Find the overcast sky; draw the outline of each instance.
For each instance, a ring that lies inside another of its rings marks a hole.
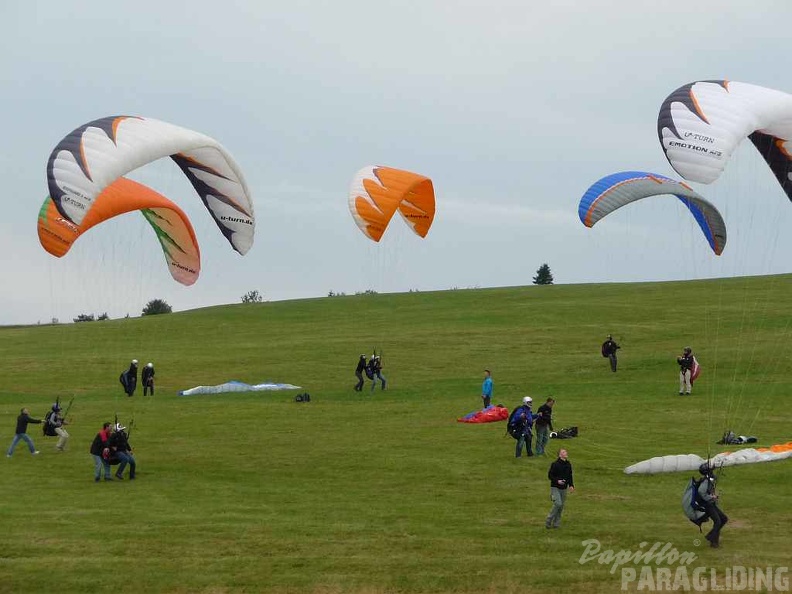
[[[656,114],[666,95],[693,80],[726,78],[792,92],[788,61],[792,3],[785,1],[614,2],[430,1],[227,0],[220,3],[3,0],[0,4],[0,75],[3,106],[0,166],[3,182],[1,324],[69,321],[81,313],[137,316],[148,299],[163,298],[177,311],[238,301],[253,288],[271,300],[326,296],[328,292],[396,291],[527,285],[542,263],[549,263],[557,284],[658,280],[789,272],[791,205],[749,142],[737,151],[721,179],[709,186],[691,184],[723,211],[730,236],[725,252],[717,259],[680,203],[670,196],[628,206],[588,230],[578,221],[577,202],[590,184],[608,173],[636,168],[678,178],[665,159],[656,135]],[[90,230],[62,260],[48,255],[37,242],[36,216],[47,191],[45,167],[49,153],[62,137],[88,120],[120,114],[152,117],[205,133],[221,142],[240,164],[253,194],[257,224],[254,248],[243,258],[231,249],[176,166],[167,159],[143,168],[131,176],[158,189],[186,210],[195,226],[202,254],[202,277],[189,289],[172,281],[154,235],[136,212]],[[355,171],[372,163],[407,169],[432,177],[437,195],[437,216],[426,240],[413,235],[397,216],[378,245],[359,232],[347,208],[347,192]]]

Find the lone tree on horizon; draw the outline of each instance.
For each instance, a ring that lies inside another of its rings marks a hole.
[[[142,311],[142,316],[149,315],[154,315],[170,313],[172,312],[172,308],[165,300],[161,299],[155,299],[148,302],[145,307]]]
[[[535,277],[533,277],[533,284],[538,285],[553,285],[553,277],[548,264],[544,262],[539,268]]]

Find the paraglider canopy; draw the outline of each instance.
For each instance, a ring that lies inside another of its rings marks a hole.
[[[421,237],[426,237],[434,219],[435,211],[435,196],[432,182],[428,177],[407,171],[381,166],[367,166],[357,172],[350,187],[348,201],[350,211],[361,232],[374,241],[379,242],[392,217],[397,211],[414,232]]]

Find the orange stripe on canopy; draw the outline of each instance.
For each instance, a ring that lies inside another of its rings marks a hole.
[[[194,230],[187,216],[175,203],[148,187],[128,179],[121,177],[105,188],[97,197],[80,225],[76,225],[62,217],[51,198],[47,198],[42,206],[38,220],[38,234],[41,245],[49,253],[57,257],[64,256],[79,237],[92,227],[119,215],[134,211],[141,211],[152,227],[162,247],[171,274],[176,281],[191,286],[197,279],[200,272],[200,252]]]

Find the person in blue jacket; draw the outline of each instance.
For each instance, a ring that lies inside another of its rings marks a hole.
[[[482,386],[482,395],[483,407],[484,409],[488,408],[491,404],[492,395],[493,389],[493,381],[491,375],[490,369],[484,369],[484,380]]]
[[[507,425],[507,431],[517,440],[515,457],[521,457],[523,448],[525,446],[527,456],[533,456],[532,445],[532,430],[534,421],[536,417],[532,410],[532,398],[529,396],[524,396],[522,405],[514,409],[510,415]]]

